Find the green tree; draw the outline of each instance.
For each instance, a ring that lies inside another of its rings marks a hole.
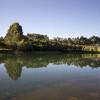
[[[0,48],[3,48],[7,46],[5,45],[3,37],[0,37]]]
[[[92,44],[100,44],[100,37],[94,36],[93,36],[89,38]]]
[[[8,44],[14,44],[21,40],[23,37],[23,32],[22,27],[19,23],[15,22],[17,23],[13,23],[8,30],[7,35],[5,37],[5,42]]]

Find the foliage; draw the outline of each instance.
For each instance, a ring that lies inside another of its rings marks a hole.
[[[14,44],[21,40],[23,37],[23,33],[21,24],[20,26],[19,23],[13,23],[8,30],[8,31],[5,37],[5,42],[8,44]]]
[[[0,47],[2,50],[6,48],[7,49],[13,50],[16,51],[31,51],[35,50],[40,51],[53,51],[70,52],[81,52],[79,53],[84,52],[100,52],[100,37],[94,36],[93,36],[89,38],[83,36],[75,38],[59,38],[59,37],[52,39],[48,39],[50,38],[46,35],[44,35],[33,33],[29,33],[25,36],[24,37],[22,27],[19,23],[15,22],[17,23],[13,23],[8,30],[7,34],[6,34],[5,38],[0,37]]]

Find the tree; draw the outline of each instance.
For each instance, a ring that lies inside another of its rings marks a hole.
[[[6,46],[4,42],[4,41],[3,37],[0,37],[0,48],[5,48]]]
[[[21,40],[23,36],[23,32],[22,27],[19,23],[16,22],[12,24],[8,30],[7,35],[5,37],[5,42],[8,44],[14,44]]]
[[[27,36],[28,39],[35,40],[35,39],[42,40],[49,40],[49,37],[47,35],[43,35],[34,33],[28,33]]]
[[[94,44],[100,44],[100,37],[94,36],[93,36],[89,38],[93,45]]]

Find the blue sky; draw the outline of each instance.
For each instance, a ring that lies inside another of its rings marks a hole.
[[[96,35],[100,36],[100,0],[0,0],[0,36],[5,36],[9,27],[13,22],[19,22],[23,27],[24,34],[26,34],[30,32],[33,33],[37,33],[46,34],[50,37],[75,37],[83,35],[88,37],[92,35]]]

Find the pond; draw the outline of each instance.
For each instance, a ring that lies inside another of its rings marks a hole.
[[[34,52],[36,53],[14,55],[8,54],[10,55],[0,55],[0,100],[100,100],[100,54],[67,54],[56,52]]]

